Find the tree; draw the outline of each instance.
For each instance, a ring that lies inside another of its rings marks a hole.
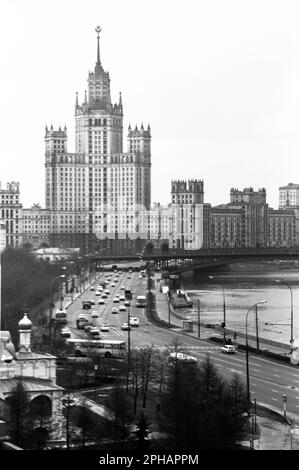
[[[113,415],[112,421],[113,427],[113,438],[115,443],[124,443],[125,439],[129,436],[130,429],[130,425],[133,419],[133,416],[131,410],[131,402],[125,390],[120,383],[116,383],[115,387],[111,391],[108,401],[108,409],[110,409]]]
[[[11,396],[6,400],[7,408],[7,418],[9,433],[13,442],[18,446],[26,449],[28,446],[28,437],[32,432],[34,427],[32,418],[30,415],[30,401],[27,393],[21,380],[19,380],[16,385],[12,392]]]
[[[209,356],[204,360],[199,366],[195,363],[189,363],[178,360],[174,361],[169,368],[169,375],[166,390],[162,395],[162,403],[159,422],[159,427],[172,438],[176,449],[231,449],[244,433],[248,418],[246,414],[246,397],[243,385],[237,377],[230,382],[225,381],[219,374]]]
[[[137,422],[136,429],[134,432],[136,435],[137,441],[136,445],[136,449],[141,453],[142,453],[147,450],[148,446],[148,441],[147,443],[146,439],[148,436],[150,431],[148,422],[143,412],[141,412]]]

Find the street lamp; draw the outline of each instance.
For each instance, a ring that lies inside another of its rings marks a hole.
[[[223,320],[222,324],[223,330],[223,339],[224,345],[226,342],[226,312],[225,297],[225,293],[224,286],[225,285],[221,284],[222,285],[223,293]],[[214,279],[214,276],[209,276],[210,279]]]
[[[255,307],[260,304],[263,304],[267,302],[266,300],[262,300],[252,305],[248,310],[246,314],[246,368],[247,396],[247,409],[249,412],[250,406],[250,393],[249,374],[249,361],[248,342],[248,315],[251,310]]]
[[[289,288],[291,295],[291,337],[290,341],[291,345],[291,352],[292,352],[294,340],[293,335],[293,294],[291,286],[285,281],[280,280],[276,279],[275,282],[282,284]]]

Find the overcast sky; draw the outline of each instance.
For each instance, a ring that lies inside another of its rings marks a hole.
[[[152,132],[152,201],[170,202],[170,180],[181,178],[197,178],[205,180],[205,201],[213,205],[228,202],[230,187],[266,187],[268,203],[273,207],[278,207],[278,186],[299,182],[298,166],[299,146],[299,1],[251,0],[159,0],[104,0],[50,0],[2,0],[0,16],[1,70],[0,78],[1,100],[1,158],[0,179],[3,185],[12,180],[21,182],[21,200],[25,208],[38,201],[44,206],[44,125],[67,126],[69,138],[68,151],[74,152],[74,107],[76,90],[81,102],[87,85],[88,71],[94,68],[96,57],[96,24],[101,26],[101,59],[103,67],[110,73],[112,102],[118,101],[118,92],[123,92],[125,152],[127,124],[150,123]]]

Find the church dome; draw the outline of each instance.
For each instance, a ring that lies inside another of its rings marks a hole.
[[[31,329],[32,325],[32,324],[31,320],[27,317],[27,313],[24,313],[24,317],[19,321],[18,325],[20,330],[27,330]]]

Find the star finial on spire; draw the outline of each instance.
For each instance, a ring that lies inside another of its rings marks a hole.
[[[102,30],[100,26],[97,26],[95,29],[95,30],[97,34],[97,64],[100,64],[100,50],[99,43],[100,33]]]

